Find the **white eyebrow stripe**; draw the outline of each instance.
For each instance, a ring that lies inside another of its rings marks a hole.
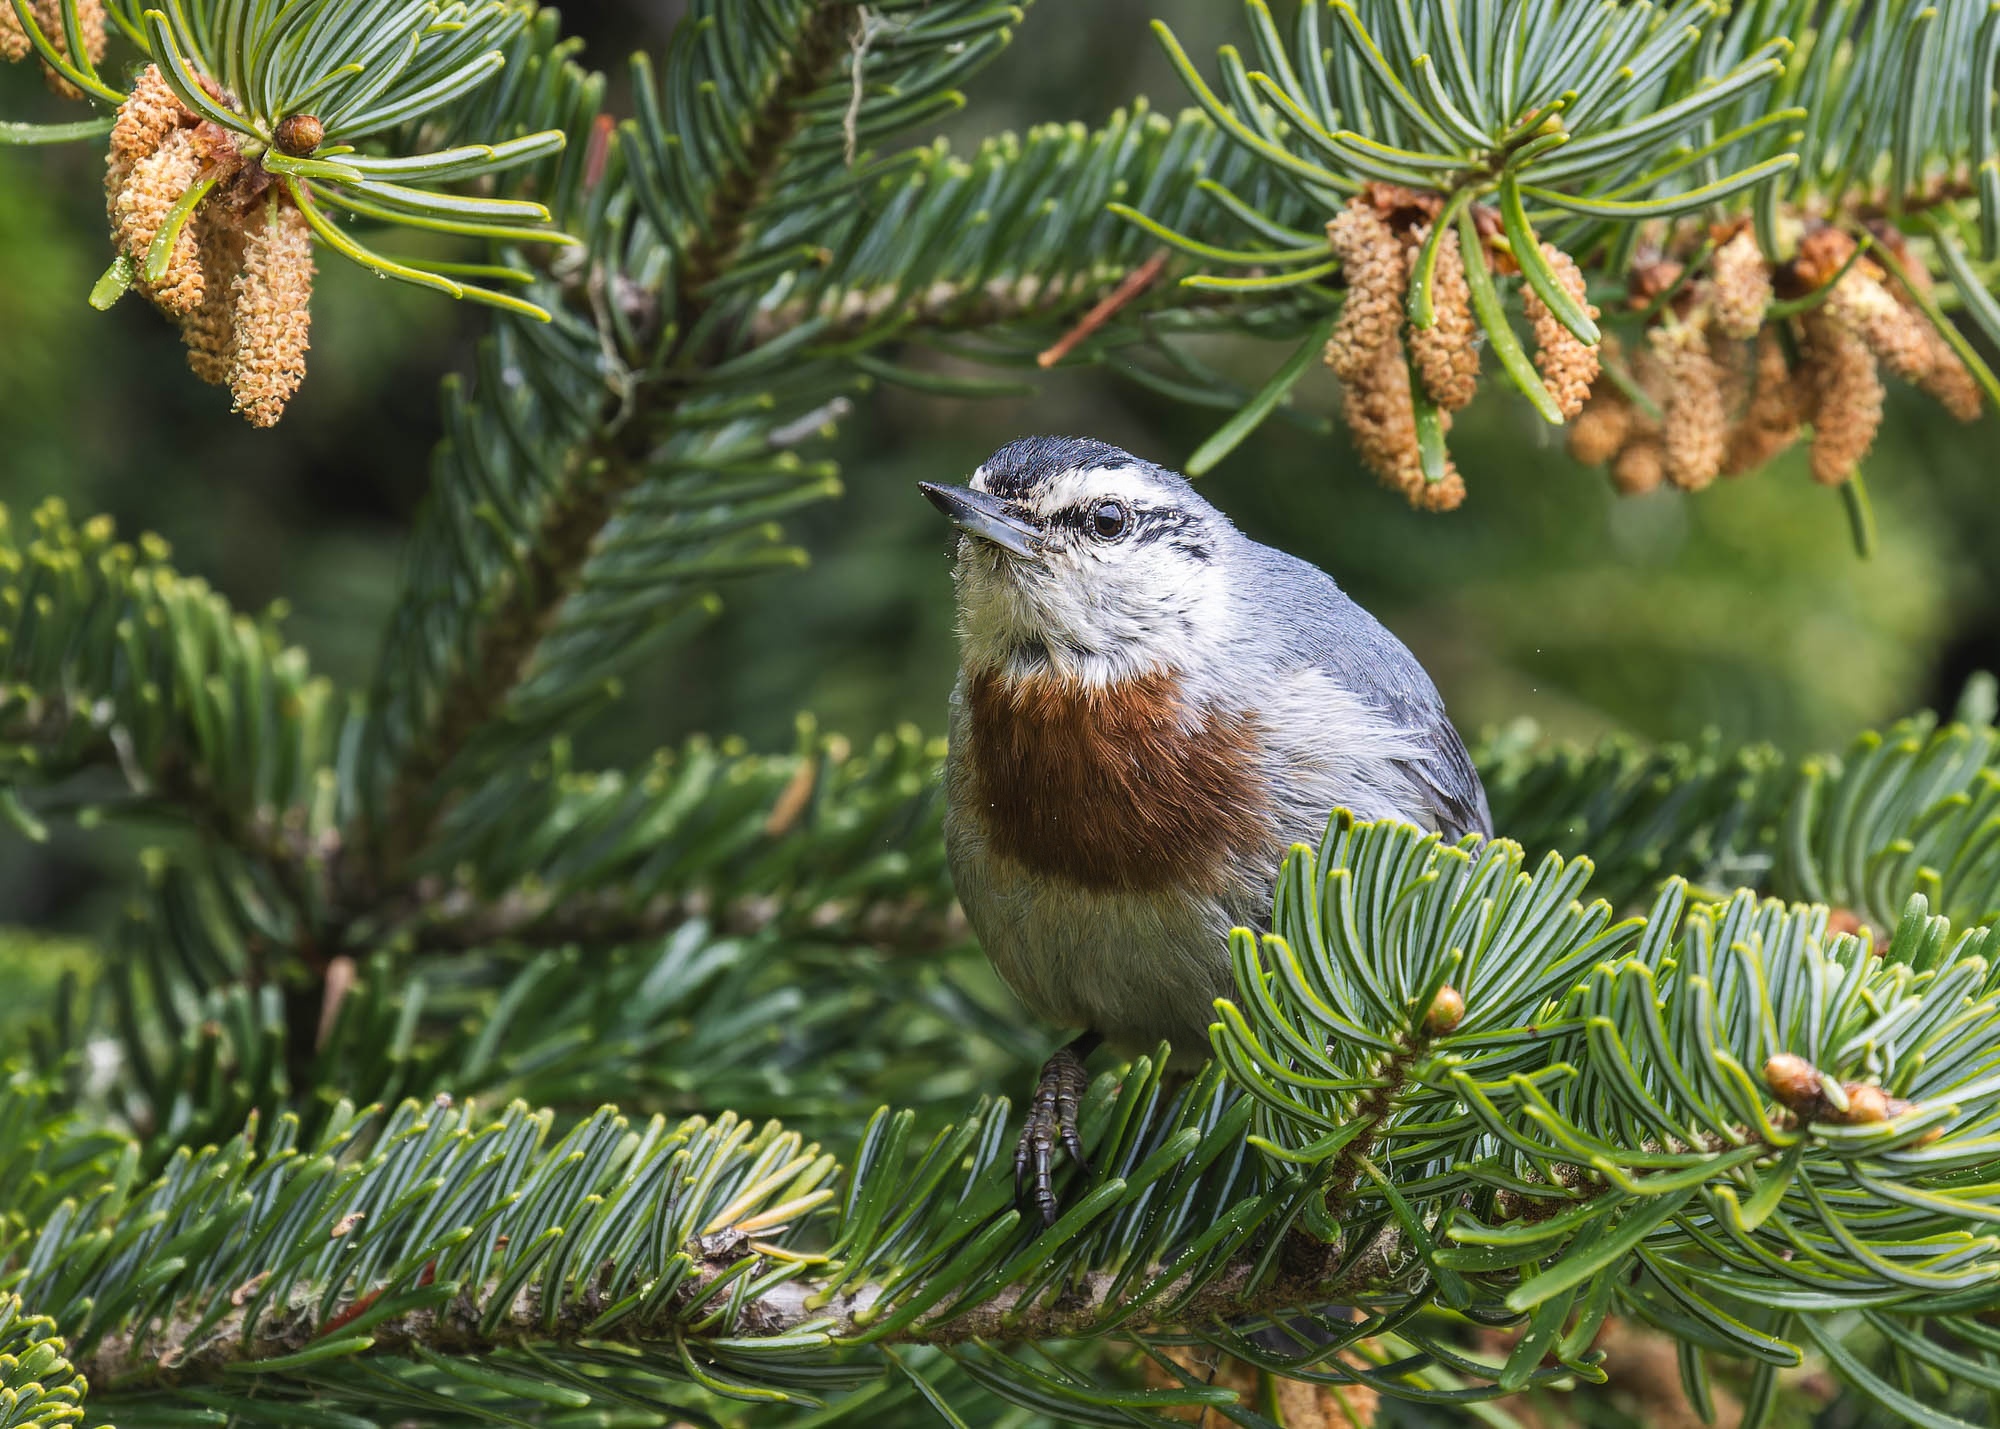
[[[1037,514],[1045,518],[1089,500],[1113,497],[1136,500],[1157,495],[1160,488],[1145,470],[1129,467],[1092,467],[1062,472],[1035,494],[1032,505]]]

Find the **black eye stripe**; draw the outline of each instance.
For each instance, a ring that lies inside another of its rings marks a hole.
[[[1177,524],[1187,519],[1183,513],[1171,510],[1135,506],[1126,499],[1099,497],[1062,509],[1045,518],[1045,524],[1052,528],[1090,530],[1101,507],[1118,506],[1135,529],[1161,524]]]
[[[1095,497],[1049,514],[1043,521],[1047,529],[1069,531],[1097,540],[1107,539],[1095,531],[1095,517],[1100,507],[1113,503],[1124,508],[1129,524],[1114,540],[1121,545],[1149,545],[1169,537],[1188,535],[1200,537],[1203,525],[1195,515],[1180,508],[1137,506],[1121,498]],[[1189,552],[1198,560],[1206,560],[1211,552],[1198,544]]]

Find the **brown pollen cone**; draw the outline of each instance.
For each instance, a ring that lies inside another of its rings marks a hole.
[[[172,207],[199,178],[205,163],[191,130],[172,129],[155,150],[138,160],[113,201],[113,214],[119,245],[141,268]],[[173,244],[166,273],[159,283],[145,288],[159,308],[178,317],[198,308],[203,298],[203,272],[191,224],[185,224]]]
[[[198,246],[205,284],[203,302],[182,319],[181,330],[191,370],[204,382],[221,386],[229,380],[235,349],[235,320],[232,310],[235,282],[242,268],[245,241],[235,216],[212,204],[197,214]]]
[[[84,56],[93,68],[103,61],[108,45],[107,20],[102,0],[76,0],[75,7],[78,31],[84,47]],[[37,19],[55,47],[67,59],[74,59],[69,48],[67,32],[62,19],[60,0],[34,0]],[[44,80],[51,90],[65,98],[80,100],[86,97],[84,92],[54,70],[44,65]]]
[[[1825,304],[1805,314],[1800,376],[1810,395],[1813,429],[1808,462],[1814,479],[1825,485],[1840,485],[1852,476],[1870,447],[1881,422],[1885,393],[1873,353],[1864,339],[1840,322]]]
[[[228,381],[237,408],[254,426],[273,426],[304,378],[310,323],[309,304],[315,271],[311,228],[302,212],[274,194],[251,212],[244,226],[242,265],[232,287],[234,343]]]
[[[1767,329],[1758,335],[1755,351],[1752,394],[1744,412],[1731,431],[1722,469],[1723,475],[1741,476],[1766,464],[1797,441],[1801,426],[1809,416],[1807,391],[1788,366],[1781,341],[1775,333]]]
[[[1752,232],[1746,228],[1736,233],[1716,250],[1711,260],[1711,309],[1716,330],[1727,338],[1749,341],[1758,334],[1773,297],[1770,270]]]
[[[1342,311],[1325,349],[1325,361],[1345,383],[1370,369],[1378,350],[1394,344],[1402,326],[1405,271],[1402,246],[1387,221],[1365,197],[1355,197],[1327,225],[1328,245],[1341,262],[1348,289]]]
[[[1403,493],[1412,505],[1424,510],[1445,511],[1455,509],[1465,498],[1463,479],[1447,456],[1444,477],[1435,483],[1425,478],[1415,420],[1407,361],[1399,342],[1378,348],[1370,363],[1345,384],[1344,415],[1351,439],[1364,462],[1384,484]]]
[[[1935,361],[1934,332],[1926,319],[1895,299],[1868,262],[1857,263],[1836,283],[1824,306],[1842,326],[1856,334],[1867,344],[1881,366],[1904,381],[1919,385],[1928,378]]]
[[[1410,326],[1405,340],[1424,386],[1434,403],[1447,410],[1460,410],[1471,402],[1477,390],[1480,362],[1477,340],[1479,332],[1471,310],[1470,294],[1458,232],[1448,229],[1440,237],[1430,287],[1435,322],[1428,330]],[[1419,244],[1407,251],[1408,270],[1413,276],[1423,247]]]
[[[132,91],[120,107],[110,135],[106,176],[107,203],[115,223],[115,203],[135,164],[157,149],[168,133],[178,128],[191,127],[197,122],[197,116],[184,106],[155,65],[147,65],[137,76]]]
[[[1668,321],[1648,331],[1649,343],[1664,377],[1662,443],[1665,476],[1677,486],[1689,491],[1703,489],[1717,477],[1725,457],[1728,433],[1723,370],[1710,354],[1705,332],[1694,324]]]
[[[1888,284],[1893,297],[1921,323],[1924,341],[1930,349],[1928,369],[1916,384],[1961,422],[1975,421],[1984,413],[1985,393],[1955,349],[1917,301],[1917,296],[1930,297],[1934,283],[1928,270],[1891,229],[1883,236],[1901,264],[1903,280]]]
[[[102,60],[107,48],[106,14],[101,0],[76,0],[75,9],[78,30],[84,46],[84,56],[93,67]],[[44,38],[64,59],[73,59],[61,0],[29,0],[28,8]],[[25,58],[34,50],[32,41],[9,0],[0,0],[0,58],[13,63]],[[84,99],[84,93],[44,61],[42,67],[45,81],[51,90],[67,99]]]
[[[1972,422],[1979,419],[1985,408],[1985,393],[1962,359],[1942,334],[1931,328],[1928,337],[1934,349],[1932,365],[1918,386],[1942,405],[1953,417],[1962,422]]]
[[[1624,445],[1633,428],[1633,407],[1623,392],[1611,383],[1604,383],[1601,390],[1596,390],[1581,412],[1568,425],[1567,447],[1572,458],[1582,465],[1599,466],[1612,459]]]
[[[1926,340],[1933,350],[1928,372],[1917,382],[1920,389],[1944,406],[1953,417],[1962,422],[1972,422],[1979,419],[1985,408],[1985,393],[1957,352],[1926,316],[1921,315],[1925,324]]]
[[[1639,436],[1627,441],[1612,462],[1611,473],[1614,484],[1621,493],[1627,495],[1641,495],[1657,489],[1665,478],[1666,464],[1663,444],[1657,436]]]
[[[27,57],[33,47],[10,3],[0,3],[0,59],[10,63],[17,62]]]
[[[1580,413],[1599,372],[1599,355],[1595,347],[1582,342],[1560,322],[1531,288],[1524,290],[1524,310],[1533,327],[1537,345],[1534,360],[1544,384],[1566,421]],[[1594,320],[1599,314],[1597,308],[1587,302],[1584,277],[1572,257],[1544,241],[1540,249],[1562,286]]]

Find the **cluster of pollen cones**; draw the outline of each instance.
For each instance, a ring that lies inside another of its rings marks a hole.
[[[1629,355],[1627,387],[1603,382],[1570,430],[1569,451],[1585,465],[1607,464],[1620,491],[1640,494],[1667,482],[1688,491],[1757,469],[1809,434],[1808,461],[1813,479],[1831,486],[1850,480],[1872,443],[1884,413],[1884,370],[1922,389],[1962,421],[1978,418],[1983,398],[1978,383],[1917,300],[1928,296],[1929,274],[1891,229],[1876,237],[1917,292],[1858,252],[1854,236],[1826,225],[1802,235],[1794,258],[1773,266],[1747,226],[1712,234],[1713,248],[1703,273],[1690,277],[1679,263],[1658,256],[1635,266],[1630,279],[1634,306],[1660,308],[1641,349]],[[1811,299],[1805,310],[1779,317],[1770,309],[1777,299]]]
[[[309,303],[315,270],[310,225],[281,185],[239,146],[238,136],[186,108],[154,66],[147,66],[120,110],[111,136],[106,175],[107,209],[114,241],[141,275],[134,285],[181,328],[191,369],[206,382],[229,387],[236,409],[257,426],[274,425],[303,380],[309,335]],[[174,239],[156,281],[144,279],[148,257],[179,203],[202,184],[208,188]],[[319,143],[318,121],[295,115],[278,125],[278,147],[307,154]],[[220,88],[204,85],[219,105],[235,108]]]
[[[1816,481],[1835,486],[1853,477],[1882,420],[1884,370],[1922,389],[1962,420],[1976,420],[1983,400],[1978,382],[1925,311],[1930,276],[1892,228],[1873,235],[1897,276],[1859,252],[1852,234],[1822,223],[1801,234],[1794,257],[1774,265],[1741,223],[1710,233],[1702,268],[1693,273],[1656,252],[1643,256],[1629,274],[1630,307],[1647,316],[1643,345],[1628,353],[1608,333],[1595,348],[1573,335],[1530,288],[1523,293],[1538,374],[1569,427],[1569,451],[1585,465],[1607,465],[1619,490],[1636,495],[1669,483],[1688,491],[1759,468],[1809,434],[1809,466]],[[1441,234],[1430,290],[1435,322],[1419,330],[1405,316],[1409,280],[1442,206],[1439,197],[1376,183],[1355,197],[1327,224],[1328,244],[1343,264],[1348,296],[1324,356],[1343,383],[1345,424],[1361,457],[1383,482],[1426,510],[1450,510],[1464,500],[1465,483],[1448,459],[1434,481],[1424,471],[1410,384],[1419,382],[1445,424],[1477,393],[1481,340],[1457,231]],[[1581,272],[1570,256],[1543,242],[1541,252],[1562,286],[1595,319]],[[1512,259],[1488,248],[1474,259],[1497,269]],[[1474,208],[1482,238],[1498,224]],[[1779,298],[1797,307],[1774,313]]]
[[[77,0],[74,10],[84,52],[93,67],[104,58],[107,41],[106,14],[101,0]],[[0,59],[16,63],[28,57],[34,46],[10,0],[0,0]],[[66,59],[72,58],[60,0],[29,0],[28,8],[44,38]],[[68,99],[83,99],[82,91],[45,62],[42,71],[50,89]]]
[[[1451,414],[1469,404],[1478,389],[1481,330],[1473,315],[1465,254],[1455,229],[1441,233],[1430,288],[1434,323],[1421,329],[1405,319],[1409,279],[1443,205],[1439,197],[1375,183],[1349,202],[1327,225],[1328,244],[1342,263],[1348,288],[1345,306],[1325,350],[1324,359],[1344,384],[1346,425],[1363,460],[1383,482],[1421,508],[1441,511],[1456,508],[1465,498],[1465,482],[1448,458],[1436,481],[1425,473],[1409,385],[1415,376],[1449,428]],[[1572,335],[1531,291],[1525,305],[1536,339],[1535,363],[1546,388],[1567,419],[1580,411],[1598,373],[1597,351]],[[1545,243],[1541,251],[1570,295],[1595,318],[1597,310],[1586,303],[1583,276],[1569,256]],[[1472,261],[1494,263],[1500,255],[1481,252]]]

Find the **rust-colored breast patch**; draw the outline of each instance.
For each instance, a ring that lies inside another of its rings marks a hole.
[[[1173,886],[1220,892],[1231,879],[1231,854],[1250,854],[1269,840],[1269,795],[1258,769],[1256,731],[1245,717],[1212,711],[1189,721],[1174,676],[1142,676],[1101,690],[1049,679],[1006,681],[990,673],[973,678],[969,692],[969,750],[974,789],[993,850],[1027,867],[1095,889],[1137,891]]]

